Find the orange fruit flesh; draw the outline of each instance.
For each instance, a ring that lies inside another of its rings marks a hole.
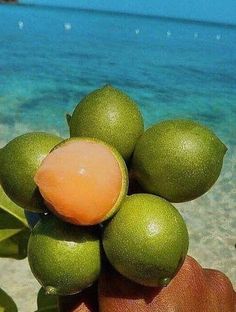
[[[78,140],[73,140],[62,145],[50,153],[43,161],[35,176],[35,181],[45,201],[50,209],[60,217],[66,221],[76,224],[85,225],[92,225],[101,222],[108,213],[114,206],[120,194],[122,186],[122,173],[118,162],[114,155],[106,145],[94,141]]]

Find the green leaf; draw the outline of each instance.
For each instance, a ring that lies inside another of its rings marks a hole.
[[[10,198],[6,195],[1,186],[0,187],[0,209],[6,212],[19,221],[25,226],[28,227],[28,224],[24,214],[24,209],[15,204]]]
[[[8,238],[0,242],[0,257],[8,258],[12,258],[20,260],[25,258],[27,255],[27,249],[28,241],[30,234],[30,230],[26,228],[22,229],[19,233]]]
[[[6,212],[2,210],[0,210],[0,242],[18,233],[23,229],[26,227],[19,221],[11,215]]]
[[[13,236],[21,231],[21,229],[3,229],[1,230],[0,231],[0,242],[5,240]]]
[[[30,233],[29,227],[25,217],[23,209],[11,201],[4,192],[0,186],[0,257],[7,257],[17,259],[24,259],[27,255],[27,245]]]
[[[5,292],[0,288],[0,312],[17,312],[18,310],[16,305],[11,297]]]
[[[58,312],[58,296],[45,294],[45,292],[44,288],[40,288],[39,293],[38,291],[37,302],[38,310],[35,312]]]

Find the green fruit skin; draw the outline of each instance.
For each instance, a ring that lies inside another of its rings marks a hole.
[[[177,209],[164,199],[150,194],[135,194],[127,197],[117,214],[113,218],[105,227],[103,238],[103,246],[107,257],[114,268],[120,273],[129,279],[141,285],[154,287],[163,286],[167,284],[181,266],[184,260],[188,250],[189,239],[186,224]]]
[[[64,222],[53,216],[45,216],[34,228],[29,239],[28,250],[28,259],[31,270],[35,277],[44,288],[48,294],[67,295],[75,294],[88,287],[96,281],[100,273],[101,266],[100,251],[100,243],[98,235],[93,228],[76,226]]]
[[[128,96],[119,90],[107,85],[100,89],[96,90],[84,97],[76,107],[72,115],[70,122],[70,137],[78,136],[93,137],[108,143],[117,149],[125,160],[129,159],[134,149],[137,140],[142,134],[144,130],[144,121],[136,103]]]
[[[218,179],[222,168],[224,156],[227,150],[226,146],[222,143],[214,133],[204,126],[190,120],[168,120],[157,124],[145,131],[138,141],[136,145],[132,161],[132,167],[137,180],[146,192],[161,196],[172,202],[182,202],[192,200],[206,193]]]
[[[55,145],[62,141],[62,138],[58,137],[58,136],[42,132],[31,132],[17,137],[11,141],[4,147],[0,151],[0,178],[3,189],[10,199],[23,208],[29,210],[36,212],[41,212],[45,210],[45,206],[43,200],[33,179],[36,172],[45,156],[46,156]]]

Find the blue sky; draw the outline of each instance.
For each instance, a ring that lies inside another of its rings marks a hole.
[[[165,16],[185,18],[230,23],[236,24],[236,0],[161,0],[120,0],[121,1],[113,0],[21,0],[21,2],[28,3],[48,4],[88,8],[108,10],[122,11],[136,13],[163,15]]]

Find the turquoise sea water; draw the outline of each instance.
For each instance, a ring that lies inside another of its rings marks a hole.
[[[86,93],[107,83],[111,84],[125,91],[137,101],[145,117],[146,127],[159,120],[178,117],[192,118],[209,126],[230,146],[236,144],[235,132],[236,128],[236,28],[224,27],[203,24],[185,23],[146,17],[88,12],[76,10],[23,6],[2,6],[0,8],[0,99],[0,131],[2,144],[16,135],[29,130],[44,130],[55,131],[65,136],[68,134],[64,116],[66,112],[71,112],[73,108]],[[66,31],[64,23],[70,23],[71,29]]]

